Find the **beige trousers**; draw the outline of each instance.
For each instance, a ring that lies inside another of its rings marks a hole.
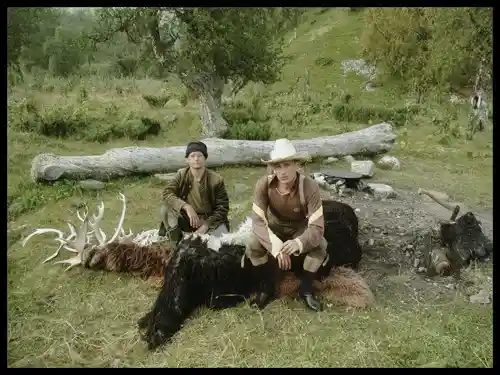
[[[160,211],[161,219],[163,222],[167,231],[180,227],[182,231],[188,231],[188,227],[191,229],[188,221],[186,224],[184,217],[180,216],[175,212],[169,208],[166,204],[162,204]],[[228,233],[228,229],[225,224],[222,224],[217,227],[209,230],[207,233],[211,234],[215,236],[220,237],[224,233]]]
[[[306,253],[304,260],[303,267],[304,270],[310,272],[317,272],[320,267],[327,257],[327,240],[323,237],[320,245]],[[246,248],[246,255],[254,266],[261,265],[267,263],[269,255],[268,251],[261,245],[258,237],[254,234],[252,234]],[[298,236],[296,236],[287,239],[292,239]]]

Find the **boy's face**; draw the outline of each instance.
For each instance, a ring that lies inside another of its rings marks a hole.
[[[196,152],[192,152],[188,155],[187,160],[189,167],[195,169],[200,169],[205,167],[205,165],[206,161],[204,156],[203,153],[202,153],[198,151],[194,151]]]
[[[278,179],[282,183],[289,183],[293,181],[299,168],[298,162],[290,161],[287,161],[279,163],[273,164],[272,167]]]

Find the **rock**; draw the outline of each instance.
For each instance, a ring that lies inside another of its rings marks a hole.
[[[170,181],[174,179],[176,174],[177,173],[169,173],[165,174],[156,174],[153,176],[161,180]]]
[[[372,177],[374,173],[373,170],[374,165],[373,161],[369,160],[365,161],[353,161],[351,164],[351,172],[359,173],[360,174],[365,177]]]
[[[342,189],[342,196],[353,196],[354,194],[354,190],[351,188],[346,187]]]
[[[396,157],[387,155],[385,155],[377,162],[377,166],[382,169],[395,170],[399,170],[401,166],[399,161]]]
[[[342,160],[347,161],[345,162],[351,163],[355,161],[355,158],[354,157],[350,155],[347,155],[343,157]]]
[[[326,159],[325,162],[327,164],[335,163],[335,162],[339,161],[339,159],[335,157],[330,157]]]
[[[79,181],[79,184],[82,189],[89,190],[101,190],[105,188],[105,184],[104,182],[92,179],[89,179],[85,180]]]
[[[385,184],[373,183],[368,183],[367,185],[368,187],[371,191],[374,197],[378,199],[385,199],[392,198],[396,197],[396,194],[394,190],[391,186]]]
[[[175,124],[178,119],[178,118],[177,114],[173,114],[165,117],[165,121],[167,125],[171,125]]]
[[[376,90],[373,86],[371,82],[369,82],[365,85],[364,90],[368,92],[372,92]]]
[[[483,289],[480,292],[475,295],[470,296],[470,302],[473,303],[478,304],[476,303],[483,304],[489,304],[490,302],[490,293]]]

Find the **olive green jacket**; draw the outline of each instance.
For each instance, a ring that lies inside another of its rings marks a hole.
[[[211,170],[206,169],[200,183],[201,190],[205,192],[206,196],[212,208],[212,212],[206,219],[210,229],[214,229],[224,223],[229,231],[228,211],[229,213],[229,199],[225,185],[222,176]],[[168,207],[181,216],[181,207],[185,204],[189,192],[192,186],[193,176],[189,171],[189,166],[178,171],[174,179],[169,182],[162,194],[162,198]]]

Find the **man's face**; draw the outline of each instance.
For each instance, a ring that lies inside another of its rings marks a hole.
[[[292,161],[287,161],[285,162],[277,163],[272,165],[272,169],[273,168],[278,179],[282,183],[289,183],[293,181],[299,168],[299,166],[296,162]]]
[[[201,152],[197,151],[190,153],[187,158],[188,164],[190,168],[196,169],[200,169],[205,167],[205,163],[206,161],[204,156]]]

